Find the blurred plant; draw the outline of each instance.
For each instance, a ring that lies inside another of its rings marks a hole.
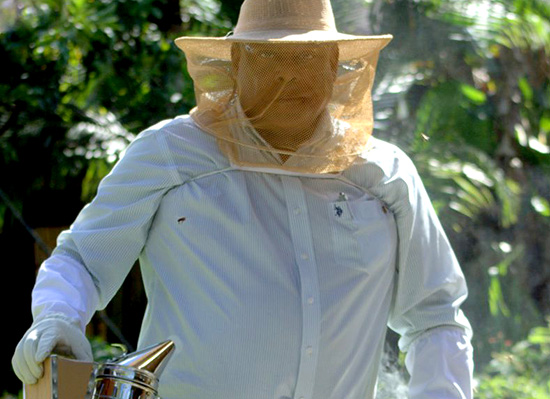
[[[501,278],[507,276],[511,264],[523,255],[523,248],[519,247],[507,255],[504,259],[494,266],[489,267],[488,271],[490,278],[490,284],[488,292],[488,300],[490,312],[493,317],[499,316],[499,313],[508,318],[511,314],[509,307],[506,304],[505,296],[504,296],[501,282]]]
[[[99,363],[109,361],[127,353],[128,351],[124,345],[120,344],[110,344],[103,339],[97,336],[94,336],[89,339],[91,344],[94,361]]]
[[[493,359],[478,378],[479,383],[474,396],[479,399],[547,399],[550,395],[550,382],[548,378],[550,374],[550,328],[550,319],[547,327],[538,327],[533,329],[526,340],[516,343],[509,350],[493,354]]]
[[[18,394],[14,394],[7,392],[5,392],[0,395],[0,399],[24,399],[23,393],[22,389]]]
[[[218,1],[175,0],[123,0],[115,2],[103,0],[48,0],[40,2],[29,0],[2,1],[2,6],[10,11],[0,25],[0,55],[3,61],[3,73],[0,77],[0,186],[25,215],[29,198],[54,196],[58,200],[74,201],[75,186],[82,188],[79,196],[85,202],[90,200],[100,179],[107,173],[120,152],[137,132],[163,119],[186,113],[194,104],[193,88],[185,71],[183,54],[171,43],[174,37],[184,34],[224,35],[230,28],[231,22]],[[65,207],[61,206],[57,216],[59,224],[67,224],[75,215],[63,217]],[[6,209],[0,207],[0,227]]]

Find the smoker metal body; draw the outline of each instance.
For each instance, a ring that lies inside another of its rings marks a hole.
[[[121,369],[115,366],[107,365],[101,369],[101,374],[96,377],[95,385],[93,393],[93,399],[158,399],[158,394],[157,389],[158,385],[158,381],[148,373],[142,373],[131,370]]]
[[[36,384],[24,386],[24,399],[159,399],[158,394],[159,378],[175,348],[173,341],[169,340],[154,346],[117,358],[105,363],[86,362],[70,359],[57,355],[51,355],[44,363],[44,375]]]
[[[95,375],[95,384],[91,399],[158,399],[158,393],[159,377],[172,353],[174,346],[173,341],[167,341],[160,344],[129,355],[126,355],[111,362],[100,365],[96,370]]]

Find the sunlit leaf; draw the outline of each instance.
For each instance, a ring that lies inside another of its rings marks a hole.
[[[504,299],[500,282],[499,277],[493,276],[490,283],[488,295],[489,304],[490,312],[493,316],[497,316],[500,312],[506,317],[510,317],[510,311]]]
[[[547,116],[543,115],[540,120],[540,129],[547,133],[550,133],[550,116]]]
[[[533,98],[533,91],[529,83],[525,77],[523,77],[519,80],[518,85],[523,95],[526,100],[531,101]]]
[[[539,196],[535,196],[531,198],[531,204],[535,211],[541,215],[546,217],[550,217],[550,205],[548,201],[544,198]]]
[[[471,219],[475,217],[476,212],[472,210],[463,203],[455,201],[451,201],[449,204],[449,207],[459,213]]]
[[[471,101],[477,104],[482,104],[486,102],[486,96],[484,92],[473,87],[468,85],[461,85],[461,90],[464,95]]]
[[[539,344],[546,344],[546,345],[550,344],[550,327],[535,327],[531,332],[528,338],[530,343]]]

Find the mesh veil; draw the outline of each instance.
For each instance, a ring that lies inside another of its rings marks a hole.
[[[247,42],[233,41],[229,56],[205,50],[200,44],[192,43],[181,46],[186,55],[189,72],[194,82],[197,105],[191,112],[192,118],[203,130],[217,138],[220,149],[234,164],[247,167],[274,168],[303,173],[334,173],[346,169],[367,146],[373,127],[373,115],[371,93],[379,52],[387,43],[374,41],[366,46],[364,41],[346,41],[346,53],[354,56],[344,56],[339,42]]]

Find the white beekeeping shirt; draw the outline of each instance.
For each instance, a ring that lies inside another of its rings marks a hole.
[[[80,321],[83,328],[98,308],[106,307],[139,256],[148,302],[139,342],[140,348],[172,338],[177,348],[161,378],[160,396],[165,399],[364,399],[373,398],[387,324],[401,335],[400,349],[410,351],[406,362],[412,373],[411,398],[470,398],[472,366],[469,325],[459,308],[467,293],[463,275],[411,161],[393,145],[376,140],[367,154],[342,174],[304,175],[267,170],[244,169],[232,166],[219,151],[216,139],[199,130],[187,115],[156,125],[139,135],[100,186],[95,200],[85,207],[69,230],[61,234],[53,256],[42,265],[33,294],[34,319],[61,312]]]

